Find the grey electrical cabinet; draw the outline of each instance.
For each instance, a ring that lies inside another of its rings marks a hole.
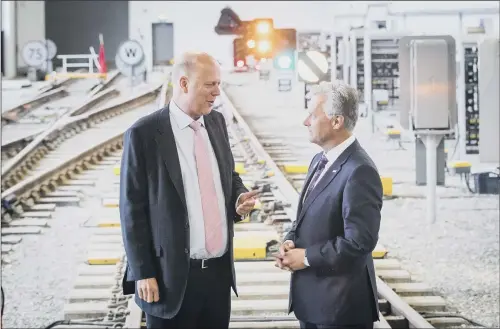
[[[455,59],[456,55],[455,42],[451,36],[406,36],[401,39],[399,47],[400,51],[400,66],[401,98],[402,102],[400,119],[402,126],[409,129],[411,124],[414,130],[452,130],[456,124],[457,120],[456,93],[456,64]]]
[[[500,93],[499,75],[500,67],[499,63],[500,55],[500,39],[485,39],[479,46],[478,73],[479,105],[479,157],[481,162],[486,163],[494,163],[498,164],[500,161],[500,129],[499,125],[500,119],[500,101],[499,103]]]

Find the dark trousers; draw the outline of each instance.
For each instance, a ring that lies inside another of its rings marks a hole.
[[[204,264],[207,268],[202,268],[201,261],[196,261],[192,260],[186,289],[183,301],[180,309],[177,315],[171,319],[165,319],[156,317],[146,314],[146,320],[147,328],[163,329],[178,328],[228,328],[229,324],[231,307],[231,273],[229,257],[226,255],[218,259],[210,260]]]
[[[318,325],[301,321],[299,321],[300,323],[300,328],[303,329],[373,329],[375,324],[371,323],[367,324],[351,325]]]

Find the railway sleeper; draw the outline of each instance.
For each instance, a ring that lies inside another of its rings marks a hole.
[[[33,218],[33,219],[26,218],[24,219],[15,219],[10,222],[7,226],[8,227],[49,227],[49,224],[47,220]]]
[[[407,319],[405,317],[397,315],[386,315],[384,316],[385,322],[386,320],[390,327],[395,329],[398,328],[409,328],[409,323]]]
[[[470,324],[468,321],[462,318],[458,317],[434,317],[436,318],[431,318],[427,319],[429,323],[437,328],[438,328],[463,327]]]

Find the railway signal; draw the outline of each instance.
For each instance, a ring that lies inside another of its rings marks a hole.
[[[249,55],[253,55],[256,60],[264,58],[270,58],[273,56],[274,48],[274,40],[275,32],[273,23],[273,19],[256,19],[251,22],[247,25],[246,30],[243,37],[246,41],[247,46]]]

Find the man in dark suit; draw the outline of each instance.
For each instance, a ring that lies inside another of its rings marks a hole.
[[[230,147],[224,115],[212,110],[213,102],[220,93],[220,69],[215,60],[206,53],[186,53],[177,61],[172,71],[173,97],[168,106],[138,120],[125,132],[120,181],[120,212],[122,233],[127,259],[127,267],[123,282],[124,294],[135,294],[135,302],[145,312],[148,328],[190,328],[201,327],[228,328],[230,315],[231,286],[237,296],[233,256],[234,223],[240,220],[253,208],[257,191],[248,192],[239,176],[234,170],[234,159]]]
[[[371,253],[377,244],[380,224],[383,192],[380,177],[373,162],[352,134],[358,118],[358,103],[356,90],[342,82],[321,84],[311,92],[311,107],[304,123],[309,129],[310,141],[320,146],[324,150],[315,156],[311,162],[299,203],[297,217],[291,229],[285,237],[276,261],[276,266],[292,271],[289,312],[293,311],[300,322],[301,328],[372,328],[379,314],[374,264]]]

